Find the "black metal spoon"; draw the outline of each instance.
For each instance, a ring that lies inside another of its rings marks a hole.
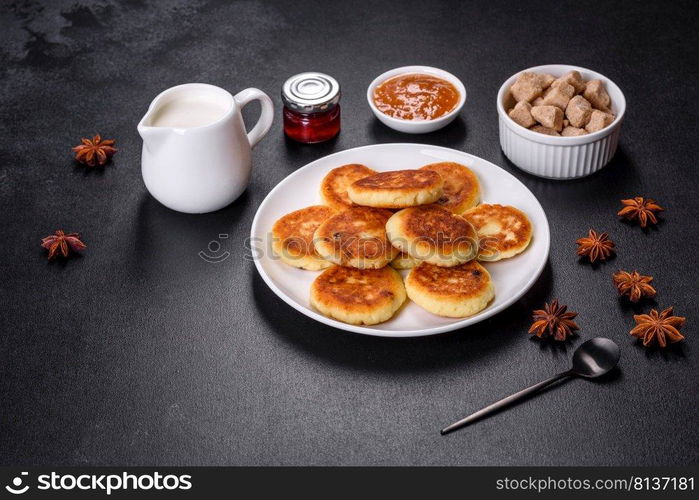
[[[595,378],[607,373],[616,366],[620,358],[620,351],[618,345],[610,339],[597,337],[583,343],[574,351],[571,369],[496,402],[448,426],[439,432],[444,435],[467,425],[528,396],[533,394],[556,381],[567,377],[576,376],[587,378]]]

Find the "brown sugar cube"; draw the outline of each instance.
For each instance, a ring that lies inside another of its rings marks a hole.
[[[543,126],[554,130],[558,132],[562,130],[563,126],[563,112],[559,107],[548,105],[536,106],[531,108],[531,115]]]
[[[512,94],[511,90],[507,90],[507,91],[504,96],[503,101],[503,105],[504,109],[509,111],[510,110],[515,106],[517,102]]]
[[[560,136],[560,135],[557,131],[550,128],[545,127],[541,125],[534,125],[530,130],[540,133],[548,135],[556,136]]]
[[[583,127],[589,122],[592,111],[592,106],[583,96],[577,95],[570,100],[565,110],[565,115],[573,126],[578,128]]]
[[[569,126],[570,124],[569,120],[565,118],[564,118],[563,122],[563,126],[564,128]]]
[[[539,77],[537,74],[529,72],[523,72],[518,77],[516,81],[511,87],[511,91],[514,97],[518,101],[525,101],[530,102],[541,95],[543,91]]]
[[[559,89],[563,94],[572,98],[575,94],[575,90],[573,86],[564,82],[559,82],[558,84],[550,86],[543,94],[544,99],[548,94],[552,93],[554,89]]]
[[[613,122],[615,118],[614,115],[598,110],[593,110],[589,121],[587,125],[585,126],[585,130],[589,133],[595,132],[601,130],[606,127]]]
[[[602,81],[598,79],[594,79],[587,82],[583,95],[592,105],[595,108],[604,111],[610,110],[611,100],[609,95],[605,89]]]
[[[546,89],[550,87],[553,82],[555,81],[555,77],[553,75],[547,74],[539,74],[539,79],[542,89]]]
[[[586,85],[581,75],[578,71],[573,70],[568,72],[551,83],[551,87],[556,87],[564,83],[574,86],[575,94],[579,94],[585,90]]]
[[[588,133],[585,129],[569,126],[565,126],[561,132],[561,136],[567,136],[565,137],[586,135]]]
[[[544,105],[553,105],[564,111],[570,99],[574,96],[575,91],[573,86],[565,83],[562,83],[555,87],[550,87],[545,95],[544,94],[543,101]]]
[[[536,124],[536,122],[531,113],[532,107],[528,102],[524,101],[519,101],[514,107],[508,114],[515,122],[524,127],[528,128]]]
[[[532,105],[535,106],[537,106],[544,105],[543,98],[544,97],[538,97],[532,101]]]

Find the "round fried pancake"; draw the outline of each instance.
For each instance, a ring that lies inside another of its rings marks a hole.
[[[333,169],[322,179],[320,190],[322,199],[324,203],[336,210],[341,211],[356,205],[350,200],[347,191],[348,187],[353,183],[363,178],[376,174],[375,171],[361,164],[348,164]]]
[[[416,207],[407,208],[396,213],[389,219],[386,225],[386,232],[393,246],[419,260],[426,261],[439,266],[448,267],[455,266],[470,261],[476,257],[478,249],[478,236],[472,225],[462,217],[436,205],[427,205]]]
[[[478,259],[484,261],[496,261],[514,256],[526,249],[531,240],[533,232],[532,224],[523,212],[511,206],[482,204],[466,211],[461,215],[475,226],[480,240],[480,247]]]
[[[402,278],[394,269],[387,267],[380,269],[359,269],[339,266],[335,266],[321,273],[311,285],[310,303],[323,314],[346,323],[371,325],[389,320],[407,298]]]
[[[383,267],[391,261],[398,252],[391,244],[387,237],[385,228],[386,224],[392,213],[387,210],[368,207],[354,207],[339,213],[329,218],[319,226],[314,235],[314,241],[315,249],[321,257],[336,264],[364,269],[373,269]]]
[[[460,214],[465,210],[477,205],[480,199],[480,186],[476,174],[467,167],[461,164],[453,162],[442,162],[425,165],[420,170],[428,170],[437,172],[444,179],[443,194],[436,203],[454,213]]]
[[[395,269],[401,270],[406,269],[411,269],[416,266],[420,263],[420,261],[409,256],[407,253],[399,252],[397,256],[391,261],[390,265]]]
[[[385,208],[402,208],[432,203],[436,201],[442,196],[444,181],[437,172],[426,170],[400,170],[379,173],[359,180],[350,185],[347,190],[350,200],[358,205]]]
[[[274,252],[284,262],[294,267],[310,270],[318,270],[328,268],[333,264],[325,260],[316,252],[313,243],[313,235],[321,223],[336,213],[331,207],[319,205],[304,208],[287,214],[276,221],[272,229],[272,247]]]
[[[494,287],[489,272],[475,260],[461,265],[447,268],[436,266],[423,262],[411,270],[406,279],[405,286],[409,298],[428,311],[436,315],[457,318],[470,316],[484,309],[494,297]]]

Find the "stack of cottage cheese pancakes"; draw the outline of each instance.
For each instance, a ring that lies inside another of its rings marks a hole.
[[[363,164],[348,164],[333,169],[323,178],[320,188],[324,205],[314,205],[290,213],[277,220],[272,229],[272,247],[276,255],[288,265],[312,271],[323,271],[311,284],[310,299],[312,306],[325,315],[349,324],[370,325],[386,321],[394,316],[408,298],[435,315],[457,318],[470,316],[486,308],[495,295],[494,285],[486,268],[481,264],[512,257],[525,250],[531,241],[533,228],[526,214],[514,207],[494,204],[480,204],[481,190],[477,176],[466,166],[451,161],[426,165],[416,170],[400,170],[378,173]],[[404,281],[398,270],[410,270]]]

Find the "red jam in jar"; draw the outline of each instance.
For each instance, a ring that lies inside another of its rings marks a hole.
[[[330,76],[322,73],[310,72],[296,75],[288,79],[284,84],[282,90],[282,99],[284,103],[283,115],[284,131],[289,138],[302,143],[316,143],[326,141],[335,137],[340,132],[340,87],[338,82]]]

